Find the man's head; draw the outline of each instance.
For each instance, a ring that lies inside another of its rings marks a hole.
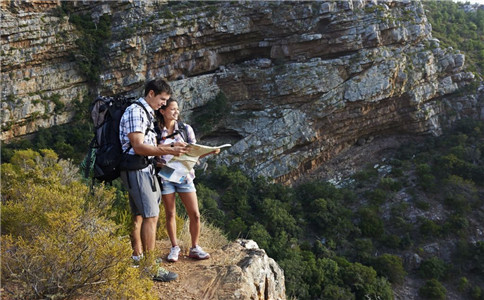
[[[165,105],[167,100],[169,99],[172,93],[172,89],[167,82],[161,79],[157,79],[150,81],[146,84],[145,91],[145,99],[150,106],[156,111],[163,105]]]

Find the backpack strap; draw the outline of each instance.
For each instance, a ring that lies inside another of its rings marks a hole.
[[[188,143],[188,130],[186,126],[183,122],[179,121],[177,122],[178,126],[179,132],[182,137],[184,141]]]
[[[153,123],[153,117],[150,116],[150,114],[144,105],[138,101],[134,101],[136,102],[133,102],[133,104],[137,104],[138,106],[142,107],[145,112],[147,116],[150,119],[150,123]],[[145,132],[145,135],[147,135],[149,131],[153,131],[154,133],[154,130],[149,127],[148,127]]]
[[[188,131],[186,126],[183,122],[179,121],[177,122],[178,126],[178,129],[173,132],[172,134],[162,137],[161,135],[161,131],[159,132],[157,132],[159,142],[173,137],[178,134],[180,134],[183,140],[188,143]]]

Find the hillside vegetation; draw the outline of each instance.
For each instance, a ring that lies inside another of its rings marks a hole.
[[[420,295],[434,299],[445,299],[447,289],[456,289],[461,298],[483,299],[484,249],[482,234],[484,223],[484,123],[465,119],[455,129],[437,138],[429,138],[422,144],[407,144],[391,159],[376,166],[370,166],[347,180],[346,187],[338,188],[327,182],[308,182],[293,188],[269,183],[264,179],[251,180],[240,172],[223,167],[199,178],[198,190],[202,214],[211,222],[225,229],[230,238],[247,237],[256,240],[285,270],[288,296],[294,296],[300,299],[363,299],[378,296],[382,299],[392,299],[389,282],[396,288],[409,276],[421,280]]]
[[[466,64],[468,69],[482,75],[484,68],[484,9],[479,9],[472,11],[464,11],[464,3],[457,3],[453,1],[423,1],[427,17],[432,26],[432,35],[441,41],[441,45],[447,47],[449,46],[462,51],[465,53],[467,62]]]
[[[303,299],[393,299],[393,293],[409,276],[421,282],[419,292],[421,296],[433,299],[445,299],[448,289],[464,298],[483,299],[484,249],[482,234],[484,215],[484,123],[465,119],[455,129],[437,138],[430,138],[421,144],[408,144],[384,164],[368,167],[347,180],[346,186],[338,188],[328,182],[309,182],[293,187],[270,183],[265,178],[251,179],[239,171],[221,167],[199,175],[197,187],[201,212],[206,221],[219,227],[232,239],[243,237],[254,239],[285,271],[287,295]],[[58,161],[56,154],[49,150],[39,153],[29,150],[14,152],[11,163],[2,165],[2,278],[23,283],[30,296],[43,297],[51,295],[73,296],[81,292],[96,295],[110,295],[112,280],[119,284],[119,294],[147,291],[127,281],[126,275],[135,271],[129,267],[129,244],[124,237],[129,227],[129,214],[124,193],[101,187],[91,193],[69,162]],[[38,274],[57,277],[44,278]]]

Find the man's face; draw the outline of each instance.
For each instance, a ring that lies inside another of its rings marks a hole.
[[[167,100],[169,99],[171,95],[165,92],[163,92],[157,95],[155,95],[153,90],[150,90],[145,100],[146,100],[149,105],[154,109],[152,110],[158,110],[161,106],[165,105]]]

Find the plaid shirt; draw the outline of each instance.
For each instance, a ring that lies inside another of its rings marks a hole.
[[[185,124],[187,135],[187,141],[184,141],[184,140],[181,134],[178,134],[171,138],[165,140],[161,140],[159,144],[169,144],[174,141],[179,142],[185,142],[191,144],[192,144],[196,143],[196,139],[193,128],[189,125]],[[195,177],[195,173],[194,169],[192,169],[187,176],[187,181],[188,183],[192,182]],[[163,127],[162,131],[161,132],[161,137],[165,137],[169,135],[166,127]],[[162,158],[165,162],[166,161],[170,160],[173,156],[171,155],[163,155]],[[178,130],[178,124],[176,121],[174,130]]]
[[[144,98],[137,99],[146,109],[152,116],[147,116],[145,110],[137,104],[133,104],[128,107],[125,111],[120,121],[119,132],[119,137],[121,142],[123,153],[130,146],[130,142],[128,136],[129,133],[136,132],[140,132],[144,134],[144,144],[147,144],[155,146],[157,145],[156,140],[156,134],[154,130],[154,126],[152,120],[154,120],[154,111],[145,100]],[[133,148],[131,148],[128,153],[134,155],[135,153]],[[151,128],[146,135],[147,128]]]

